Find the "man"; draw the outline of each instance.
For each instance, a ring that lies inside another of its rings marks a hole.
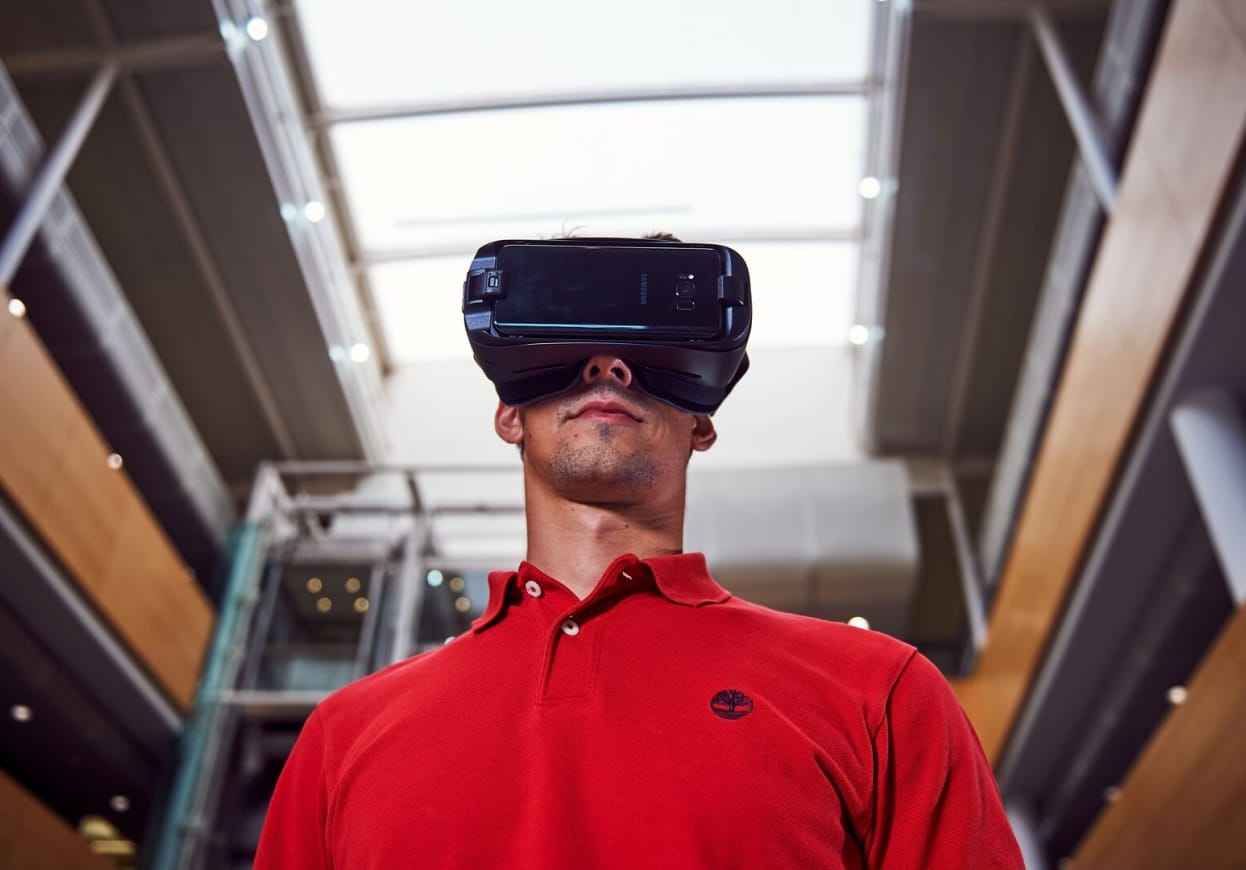
[[[1020,857],[978,742],[940,673],[910,647],[879,633],[773,611],[735,599],[712,580],[702,555],[682,553],[686,467],[691,453],[708,449],[717,437],[712,421],[640,393],[625,359],[599,353],[586,360],[573,390],[519,408],[499,404],[494,425],[501,439],[521,447],[528,528],[527,559],[516,572],[492,573],[490,604],[469,631],[444,647],[381,671],[331,696],[312,714],[287,764],[269,810],[256,864],[260,868],[804,868],[1022,868]]]

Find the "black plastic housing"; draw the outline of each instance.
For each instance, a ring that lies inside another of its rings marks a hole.
[[[747,266],[738,253],[726,246],[655,239],[579,238],[551,240],[500,240],[482,246],[475,255],[463,286],[463,321],[476,360],[506,405],[524,405],[564,391],[576,384],[583,364],[593,353],[616,354],[629,364],[638,387],[652,396],[697,414],[712,414],[749,367],[745,349],[751,325],[751,293]]]

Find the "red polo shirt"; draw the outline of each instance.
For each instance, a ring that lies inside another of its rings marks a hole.
[[[330,696],[309,718],[278,783],[262,834],[256,868],[768,868],[1022,868],[1022,861],[977,739],[940,673],[912,648],[882,634],[769,610],[731,597],[711,579],[700,553],[639,561],[631,554],[617,559],[585,600],[525,562],[516,573],[493,573],[489,606],[468,632],[446,646],[376,673]]]

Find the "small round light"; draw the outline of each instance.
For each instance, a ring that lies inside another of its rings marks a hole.
[[[317,594],[323,589],[323,581],[318,577],[310,577],[306,584],[307,591],[311,594]]]
[[[265,18],[254,16],[247,20],[245,27],[247,33],[250,38],[257,42],[264,40],[269,35],[269,25]]]
[[[448,586],[451,591],[457,593],[461,593],[465,587],[465,582],[462,577],[456,576],[450,579]]]
[[[1104,790],[1103,795],[1104,800],[1109,803],[1114,803],[1120,798],[1121,792],[1120,788],[1116,786],[1110,786]]]
[[[353,606],[356,613],[363,614],[369,609],[370,603],[368,599],[364,597],[360,597],[355,599]]]
[[[878,178],[872,176],[868,176],[860,180],[858,187],[859,195],[866,199],[871,200],[877,198],[881,192],[882,188],[882,184]]]
[[[456,636],[453,635],[446,637],[444,641],[443,640],[443,645],[447,645],[456,639]]]
[[[316,608],[319,613],[328,613],[332,607],[332,601],[327,597],[320,597],[316,603]]]
[[[464,596],[460,596],[455,600],[454,605],[457,612],[462,613],[466,613],[471,607],[470,599]]]
[[[347,593],[354,594],[360,591],[361,585],[361,581],[356,577],[349,577],[345,582],[345,589]]]
[[[33,710],[28,706],[24,704],[16,704],[11,707],[10,712],[11,716],[15,721],[24,723],[29,722],[33,719]]]
[[[334,345],[329,348],[329,356],[332,361],[336,363],[342,363],[346,361],[347,357],[347,353],[345,349],[338,345]]]
[[[848,625],[858,628],[867,630],[871,627],[868,619],[860,616],[855,616],[850,618],[847,622]]]
[[[10,314],[14,317],[19,319],[25,317],[27,310],[25,303],[20,298],[11,298],[8,302],[7,307]]]
[[[298,209],[296,205],[287,202],[282,204],[280,211],[283,220],[289,223],[293,222],[298,216]]]
[[[312,223],[318,223],[324,219],[326,215],[326,208],[324,204],[318,200],[310,200],[304,206],[303,212],[306,219]]]
[[[848,331],[848,339],[850,343],[856,346],[862,346],[869,342],[870,336],[870,331],[868,327],[862,324],[853,324]]]
[[[1167,699],[1171,705],[1178,706],[1184,703],[1188,698],[1188,691],[1184,686],[1178,685],[1170,688],[1167,692]]]
[[[350,349],[350,356],[353,361],[357,363],[365,363],[370,359],[371,353],[370,347],[366,344],[362,343],[354,343]]]
[[[124,461],[120,455],[116,453],[110,453],[106,459],[106,463],[109,469],[118,470],[123,467]]]
[[[115,795],[110,798],[109,805],[116,813],[125,813],[130,807],[130,800],[124,795]]]
[[[443,573],[437,569],[427,571],[426,580],[430,587],[438,587],[442,585],[444,578]]]

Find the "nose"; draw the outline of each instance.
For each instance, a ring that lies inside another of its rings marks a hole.
[[[583,367],[581,375],[583,382],[590,385],[602,383],[611,383],[626,389],[632,382],[632,373],[626,362],[616,356],[605,354],[597,354],[587,360]]]

